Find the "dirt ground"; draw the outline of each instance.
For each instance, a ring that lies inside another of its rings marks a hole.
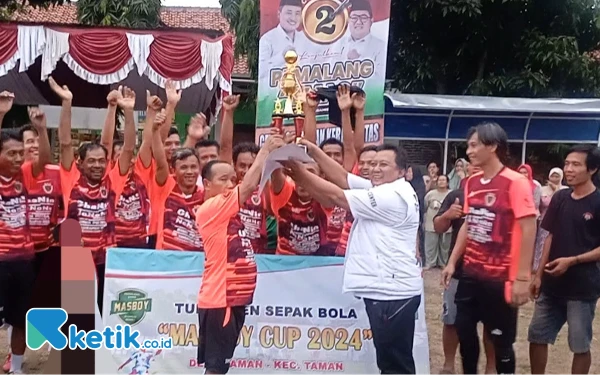
[[[442,300],[442,289],[439,284],[440,276],[440,270],[430,270],[425,273],[426,293],[426,312],[429,337],[431,372],[433,374],[440,370],[443,363],[442,340],[442,327],[440,319]],[[515,347],[517,362],[517,373],[530,373],[528,353],[527,331],[534,305],[530,303],[521,309],[519,323],[519,333]],[[553,374],[570,373],[572,355],[569,350],[567,342],[567,332],[565,327],[561,332],[555,346],[550,348],[547,372]],[[47,350],[42,349],[36,352],[26,351],[24,371],[31,374],[42,374],[42,366],[48,356]],[[6,337],[6,331],[0,329],[0,358],[4,359],[7,352]],[[592,349],[593,355],[598,356],[600,351],[600,344],[597,336],[593,340]],[[592,361],[591,373],[600,373],[600,362],[597,358]],[[596,336],[600,331],[600,319],[595,319],[594,329]],[[456,370],[462,369],[457,355]],[[485,360],[482,349],[482,359],[479,364],[482,368]]]

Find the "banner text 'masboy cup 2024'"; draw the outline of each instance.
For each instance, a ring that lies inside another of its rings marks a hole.
[[[260,146],[270,133],[274,104],[278,97],[283,98],[280,88],[280,80],[286,65],[284,58],[287,51],[294,50],[298,56],[298,66],[301,83],[304,88],[313,90],[343,83],[359,87],[366,93],[367,99],[365,109],[365,144],[379,144],[383,142],[384,126],[384,94],[390,10],[390,0],[260,0],[260,13],[259,72],[256,129],[256,141]],[[328,113],[328,102],[322,101],[317,110],[318,129],[317,134],[317,144],[330,137],[341,139],[341,128],[330,123]],[[294,130],[291,122],[286,125],[286,130]]]

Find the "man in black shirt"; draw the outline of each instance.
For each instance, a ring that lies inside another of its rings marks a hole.
[[[592,181],[600,166],[600,149],[590,145],[577,145],[570,150],[565,160],[564,171],[565,177],[570,189],[561,190],[554,194],[541,226],[550,233],[545,242],[540,266],[531,285],[532,297],[536,299],[535,309],[529,328],[528,339],[530,343],[531,374],[544,374],[547,362],[548,344],[553,344],[564,323],[568,324],[568,341],[570,349],[574,354],[572,365],[572,374],[588,374],[591,363],[590,345],[592,340],[592,327],[597,300],[600,296],[600,193]]]
[[[455,325],[457,310],[455,302],[455,296],[460,276],[461,262],[459,261],[456,266],[456,270],[449,285],[444,291],[442,319],[444,326],[442,334],[442,340],[445,359],[443,367],[439,374],[454,374],[455,357],[459,342]],[[464,221],[463,205],[464,201],[464,188],[467,178],[461,181],[460,188],[449,193],[444,200],[437,214],[434,218],[434,228],[437,233],[444,233],[452,226],[452,230],[450,250],[454,248],[459,231]],[[493,374],[496,372],[494,351],[492,342],[486,330],[484,330],[484,343],[486,354],[486,374]],[[467,174],[470,176],[480,171],[480,168],[467,164]]]

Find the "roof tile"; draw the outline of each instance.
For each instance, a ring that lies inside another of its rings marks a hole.
[[[161,12],[161,20],[167,27],[178,28],[188,28],[210,30],[225,32],[229,31],[229,24],[225,18],[221,15],[220,9],[216,8],[186,7],[162,7]],[[51,24],[74,25],[79,23],[77,19],[77,8],[75,4],[67,4],[59,6],[51,6],[46,9],[28,7],[22,12],[15,13],[12,18],[12,21],[24,23],[36,23]],[[235,62],[233,74],[236,76],[249,76],[248,66],[246,57],[245,56]]]

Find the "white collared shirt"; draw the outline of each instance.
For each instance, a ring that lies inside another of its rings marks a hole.
[[[348,182],[350,189],[344,191],[354,220],[349,237],[345,263],[343,292],[353,292],[357,297],[378,300],[390,300],[411,298],[421,294],[423,286],[420,267],[416,257],[416,244],[420,218],[418,197],[410,184],[403,177],[393,182],[374,187],[370,181],[348,173]]]
[[[281,68],[285,68],[285,63],[284,56],[287,51],[294,49],[299,56],[303,54],[309,47],[309,41],[302,31],[295,31],[291,38],[279,24],[277,27],[265,33],[261,38],[259,44],[259,70],[264,81],[270,74],[271,69]]]
[[[349,34],[343,38],[342,44],[344,47],[343,58],[350,60],[364,60],[368,59],[373,61],[375,68],[375,72],[378,73],[385,74],[385,70],[387,59],[387,46],[385,42],[370,33],[362,39],[356,40]],[[354,57],[354,52],[351,51],[355,51],[359,57]]]

